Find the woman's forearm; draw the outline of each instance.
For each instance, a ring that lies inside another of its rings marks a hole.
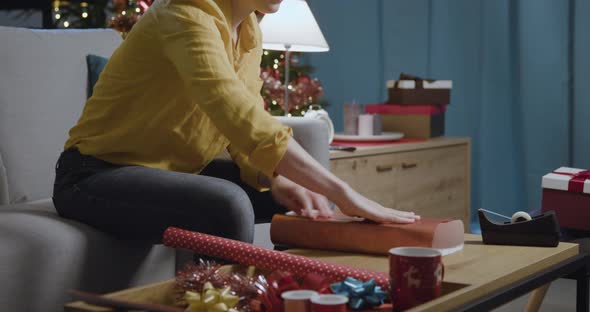
[[[338,199],[342,194],[347,192],[349,186],[325,168],[305,151],[295,140],[291,138],[288,144],[288,149],[276,169],[277,173],[284,176],[298,184],[310,190],[323,195],[337,204]]]
[[[384,207],[378,203],[366,198],[354,190],[311,157],[294,139],[290,138],[287,150],[285,154],[275,170],[275,172],[304,187],[316,193],[322,194],[338,206],[341,211],[347,215],[364,217],[379,222],[389,222],[410,223],[420,219],[420,217],[412,212],[406,212]]]

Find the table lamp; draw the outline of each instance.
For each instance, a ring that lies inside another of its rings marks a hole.
[[[289,111],[288,100],[289,102],[289,80],[290,52],[322,52],[329,51],[329,47],[306,1],[304,0],[284,0],[277,13],[265,15],[260,23],[260,27],[263,35],[263,49],[285,51],[285,116],[287,116]]]

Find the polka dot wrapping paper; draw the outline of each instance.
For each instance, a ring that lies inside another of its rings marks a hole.
[[[346,266],[328,263],[310,258],[267,249],[238,241],[172,227],[170,227],[164,232],[163,243],[168,247],[180,249],[187,249],[199,254],[223,259],[245,265],[251,265],[266,270],[274,270],[286,271],[300,277],[310,273],[315,273],[323,276],[334,282],[342,281],[347,277],[351,277],[365,281],[373,278],[377,285],[389,290],[389,278],[387,273],[358,269]]]

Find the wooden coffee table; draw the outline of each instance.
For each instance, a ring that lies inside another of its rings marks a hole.
[[[549,281],[572,275],[578,279],[578,287],[588,284],[588,269],[590,258],[589,254],[579,254],[578,244],[560,243],[556,248],[544,247],[504,246],[483,244],[480,235],[465,234],[465,245],[463,250],[443,257],[445,272],[442,297],[409,310],[413,312],[424,311],[487,311],[510,301],[533,290]],[[389,269],[388,259],[384,257],[306,250],[290,250],[291,253],[316,258],[325,261],[385,272]],[[578,311],[588,311],[588,287],[580,287],[585,290],[585,297],[578,291]]]
[[[578,311],[588,311],[588,282],[590,259],[588,254],[579,254],[578,244],[561,243],[556,248],[484,245],[479,235],[465,234],[465,246],[463,250],[444,257],[445,272],[442,297],[414,308],[409,311],[486,311],[501,305],[553,280],[568,276],[578,279]],[[305,250],[289,250],[290,253],[321,259],[325,261],[384,272],[388,271],[388,257]],[[123,291],[106,296],[133,301],[157,303],[170,303],[173,280]],[[111,310],[90,306],[80,302],[66,304],[65,312],[107,311]]]

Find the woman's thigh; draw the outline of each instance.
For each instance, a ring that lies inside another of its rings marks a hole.
[[[230,181],[213,177],[181,173],[138,166],[124,166],[101,170],[70,185],[66,185],[54,194],[54,201],[59,212],[64,217],[80,221],[120,238],[159,242],[165,229],[169,226],[173,226],[249,242],[253,240],[254,216],[251,202],[242,188]]]
[[[270,191],[264,192],[260,192],[243,182],[240,178],[240,169],[233,161],[227,160],[215,160],[202,170],[201,175],[215,177],[230,181],[238,185],[245,191],[253,205],[256,223],[267,223],[271,221],[273,215],[277,213],[285,213],[287,209],[274,200]]]

